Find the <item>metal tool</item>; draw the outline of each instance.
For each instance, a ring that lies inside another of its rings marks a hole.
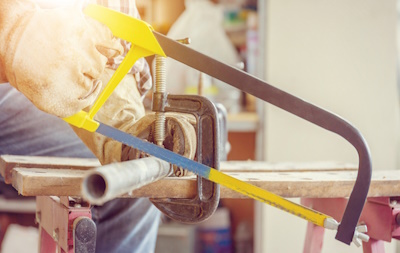
[[[86,174],[81,187],[82,189],[82,197],[87,201],[95,205],[101,205],[124,194],[128,194],[137,189],[155,181],[159,180],[172,174],[172,169],[169,163],[153,157],[147,157],[141,159],[126,161],[118,163],[113,163],[95,168]]]
[[[357,239],[365,239],[356,229],[358,221],[366,199],[371,179],[371,164],[368,146],[359,131],[346,121],[338,116],[268,84],[261,80],[191,49],[152,30],[150,26],[144,22],[118,12],[96,5],[89,5],[85,10],[86,14],[108,26],[115,36],[131,42],[133,46],[103,92],[88,113],[82,111],[75,115],[64,120],[71,124],[89,131],[97,132],[174,164],[185,168],[200,176],[244,194],[255,199],[274,206],[312,222],[317,225],[332,229],[338,229],[336,239],[348,244]],[[257,187],[238,180],[207,166],[188,159],[172,152],[105,125],[93,120],[94,116],[137,59],[154,54],[170,57],[259,98],[314,124],[341,136],[353,145],[359,154],[359,169],[357,178],[342,220],[340,224],[331,217],[320,213],[289,201]]]
[[[217,111],[213,103],[204,97],[191,95],[168,95],[163,105],[153,105],[153,109],[160,108],[167,112],[177,112],[195,115],[196,121],[197,142],[196,155],[197,162],[213,168],[219,171],[219,145],[218,147],[219,135]],[[161,211],[172,219],[187,223],[196,223],[205,220],[213,214],[218,206],[219,200],[219,185],[206,179],[200,175],[197,178],[197,196],[192,199],[152,199],[152,201]],[[180,166],[190,170],[187,166]]]
[[[164,147],[165,125],[165,112],[176,112],[188,114],[192,114],[196,120],[196,124],[195,128],[197,139],[197,143],[195,159],[199,162],[219,170],[219,134],[217,112],[212,102],[202,96],[180,95],[169,95],[166,91],[166,66],[165,57],[160,56],[156,56],[156,62],[155,87],[153,95],[153,100],[152,109],[156,116],[155,127],[154,142],[159,146]],[[218,207],[219,199],[219,186],[212,182],[197,175],[197,195],[192,199],[151,199],[152,203],[167,216],[177,221],[188,223],[197,223],[205,220],[211,216]],[[187,170],[181,167],[174,166],[174,174],[179,177],[187,174]]]
[[[165,112],[177,112],[195,115],[196,122],[195,131],[196,129],[197,143],[195,159],[211,166],[215,168],[219,168],[219,163],[215,156],[218,143],[218,125],[215,119],[216,113],[213,104],[205,98],[196,96],[172,96],[167,94],[166,89],[166,58],[162,56],[156,55],[155,60],[155,79],[153,95],[152,111],[155,112],[155,125],[153,134],[150,135],[148,141],[152,142],[161,147],[169,148],[173,146],[171,140],[165,139],[165,127],[166,121]],[[198,194],[192,199],[171,199],[167,198],[161,199],[151,199],[152,203],[167,216],[179,222],[192,223],[197,223],[206,219],[213,214],[218,205],[219,199],[219,185],[197,176],[197,189]],[[184,168],[174,165],[174,175],[178,177],[184,176],[188,173]]]

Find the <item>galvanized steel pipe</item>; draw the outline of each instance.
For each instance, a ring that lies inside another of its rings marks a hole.
[[[141,187],[161,179],[171,174],[173,170],[169,163],[160,159],[152,157],[145,158],[123,162],[110,164],[96,168],[90,171],[84,179],[82,185],[82,194],[83,198],[92,204],[101,205],[108,201],[121,196]]]

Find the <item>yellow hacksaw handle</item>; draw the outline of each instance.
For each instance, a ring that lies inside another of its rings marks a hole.
[[[86,7],[84,11],[85,14],[102,23],[109,27],[115,37],[131,42],[131,48],[118,68],[113,75],[110,80],[93,105],[89,112],[81,111],[76,114],[63,119],[68,123],[77,127],[85,129],[91,132],[95,132],[99,125],[93,118],[109,97],[120,82],[129,71],[137,60],[143,57],[157,54],[165,57],[166,56],[164,52],[153,34],[153,29],[150,25],[143,21],[119,12],[111,10],[103,6],[91,4]]]

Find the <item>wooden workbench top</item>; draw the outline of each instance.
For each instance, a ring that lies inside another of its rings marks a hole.
[[[263,162],[249,161],[221,162],[221,170],[234,177],[255,185],[284,197],[316,197],[320,198],[341,197],[349,197],[357,174],[357,168],[353,165],[330,162],[318,163],[279,163],[275,164]],[[80,196],[80,185],[88,169],[98,166],[98,161],[91,159],[77,159],[40,157],[0,156],[0,172],[5,179],[17,189],[19,193],[25,196],[53,195],[58,196]],[[131,192],[130,197],[170,198],[192,198],[196,193],[196,176],[181,178],[166,178]],[[400,171],[374,171],[369,193],[369,197],[384,196],[400,196]],[[221,186],[221,198],[247,198],[245,196]]]

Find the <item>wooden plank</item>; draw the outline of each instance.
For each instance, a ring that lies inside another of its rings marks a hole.
[[[16,167],[24,168],[73,169],[89,169],[101,165],[97,159],[74,158],[54,157],[22,156],[6,155],[2,155],[0,158],[0,172],[3,177],[8,174],[11,175],[11,170]],[[221,167],[223,171],[232,171],[245,170],[249,172],[259,172],[263,171],[267,172],[272,171],[303,171],[326,170],[355,170],[358,168],[353,164],[346,163],[328,162],[298,163],[289,162],[279,163],[271,163],[260,161],[221,161]]]
[[[87,171],[83,170],[75,170],[32,168],[15,168],[13,171],[13,187],[23,196],[81,196],[81,185],[84,177]],[[195,175],[184,179],[176,178],[170,178],[158,181],[150,185],[143,187],[132,193],[131,197],[153,197],[164,198],[174,196],[181,198],[193,197],[196,192],[196,184]]]
[[[21,195],[26,196],[79,196],[81,189],[81,183],[84,177],[86,170],[51,169],[35,168],[14,168],[12,171],[12,185]]]
[[[340,170],[336,171],[317,171],[295,172],[291,171],[267,172],[228,172],[228,174],[239,179],[280,195],[284,197],[316,197],[320,198],[339,197],[348,197],[352,189],[356,175],[356,171],[351,171]],[[63,195],[80,196],[80,186],[86,172],[82,170],[66,170],[60,169],[56,170],[36,168],[31,169],[23,168],[15,168],[13,175],[13,186],[18,190],[20,194],[27,196],[48,195],[65,196]],[[195,176],[181,178],[166,178],[146,186],[125,197],[176,198],[192,198],[196,193],[196,185]],[[369,197],[384,196],[400,196],[400,173],[397,171],[375,171],[373,174],[372,184],[369,192]],[[224,187],[221,187],[221,198],[245,198],[247,197]]]
[[[220,167],[222,171],[227,172],[236,172],[240,171],[251,172],[296,172],[317,171],[321,170],[326,171],[347,171],[351,170],[355,171],[358,169],[356,165],[348,163],[328,162],[299,163],[287,162],[276,163],[272,163],[261,161],[226,161],[221,163]]]
[[[356,171],[315,171],[311,172],[278,172],[256,173],[227,173],[232,176],[255,185],[279,195],[287,198],[298,197],[321,198],[348,197],[352,190],[357,173]],[[383,196],[400,196],[400,175],[399,171],[377,171],[373,172],[372,181],[368,196],[372,197]],[[229,189],[223,188],[220,193],[226,198],[232,198],[243,197]]]
[[[6,155],[2,155],[0,158],[0,173],[4,178],[7,184],[12,184],[12,172],[13,168],[17,167],[22,168],[29,168],[33,167],[38,168],[69,169],[78,169],[82,170],[100,166],[99,160],[95,159],[74,158],[54,157],[25,156]]]
[[[58,169],[72,169],[70,170],[79,169],[84,170],[99,166],[101,165],[97,159],[74,158],[54,157],[22,156],[3,155],[0,158],[0,174],[6,179],[6,183],[11,184],[12,182],[12,169],[16,167],[21,168],[35,168]],[[308,171],[323,170],[327,171],[346,170],[358,170],[355,165],[346,163],[328,162],[298,163],[289,162],[283,163],[271,163],[260,161],[223,161],[220,166],[223,171],[227,172],[244,171],[248,172],[297,171]]]

